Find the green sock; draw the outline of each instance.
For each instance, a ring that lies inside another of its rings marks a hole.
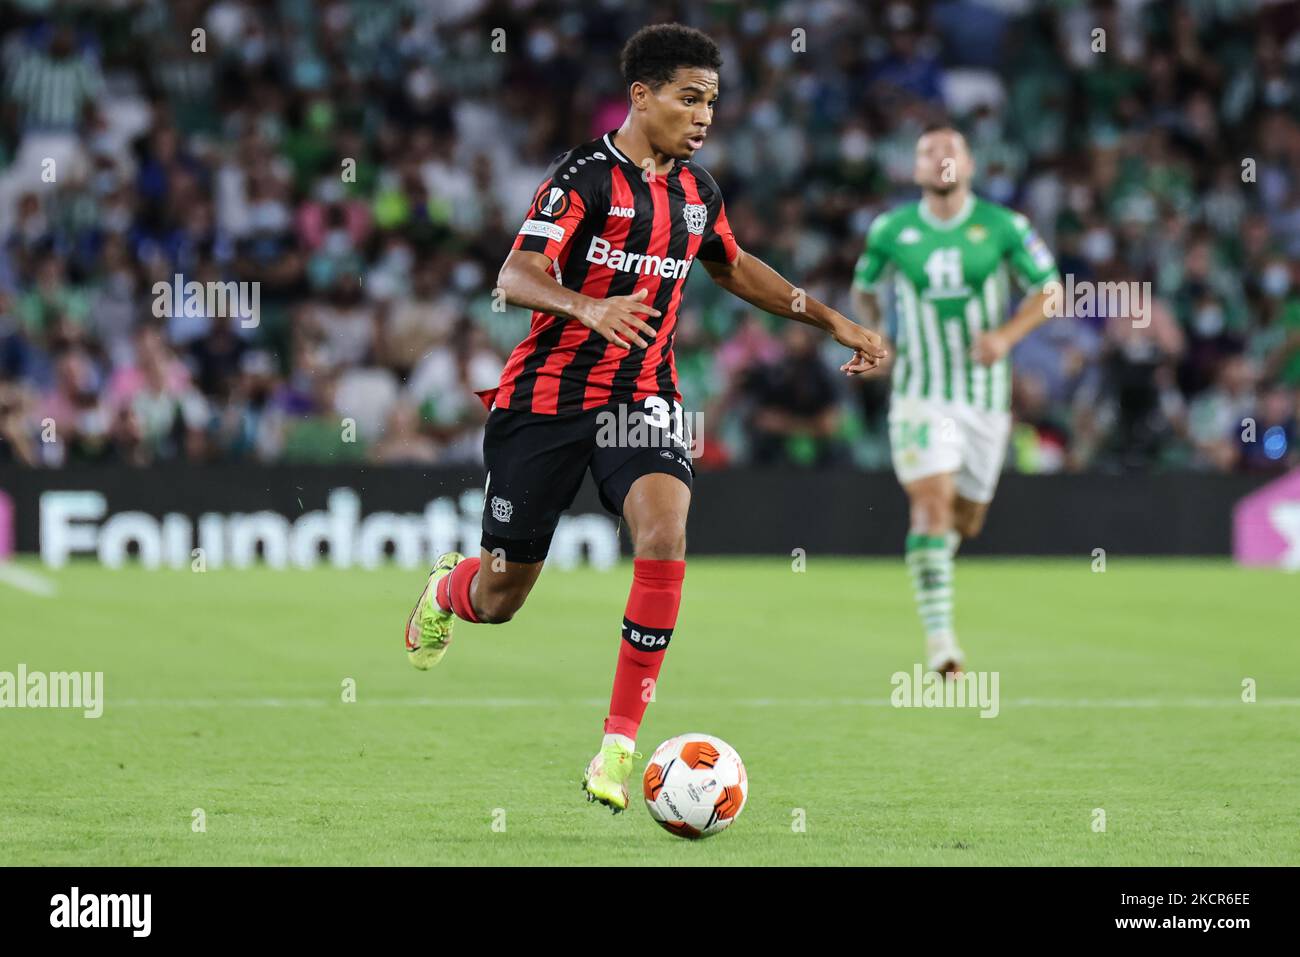
[[[928,535],[909,532],[905,544],[905,558],[913,580],[915,597],[922,624],[927,638],[952,635],[952,579],[953,559],[947,535]]]

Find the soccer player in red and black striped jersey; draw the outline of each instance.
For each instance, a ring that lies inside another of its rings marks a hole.
[[[885,355],[878,336],[796,289],[776,272],[738,247],[717,183],[691,160],[708,136],[717,95],[721,56],[715,42],[698,30],[671,24],[646,27],[629,39],[621,58],[631,106],[623,126],[557,157],[537,193],[497,281],[508,302],[533,309],[530,333],[511,354],[497,388],[485,394],[490,410],[483,444],[487,476],[480,557],[442,556],[407,624],[406,643],[410,660],[419,669],[438,663],[446,649],[453,621],[504,623],[521,607],[541,571],[559,516],[570,506],[588,470],[606,508],[626,521],[634,547],[634,569],[602,748],[589,765],[583,783],[588,796],[618,811],[627,807],[636,735],[676,622],[685,568],[685,529],[693,475],[672,350],[684,282],[697,259],[719,285],[766,312],[814,325],[854,352],[841,370],[853,376],[873,369]]]

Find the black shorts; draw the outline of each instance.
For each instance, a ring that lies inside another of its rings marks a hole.
[[[490,551],[502,549],[507,561],[532,563],[544,560],[561,514],[570,507],[589,469],[606,510],[621,517],[624,500],[633,483],[644,474],[661,473],[673,475],[690,487],[693,479],[689,439],[680,405],[671,406],[664,400],[654,397],[638,403],[616,403],[576,413],[551,415],[505,409],[492,409],[485,425],[484,460],[488,472],[484,503],[482,547]]]

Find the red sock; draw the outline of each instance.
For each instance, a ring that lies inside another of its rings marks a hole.
[[[652,692],[677,618],[686,561],[635,559],[633,581],[626,609],[609,713],[604,726],[605,734],[622,734],[634,740]]]
[[[462,559],[452,571],[437,583],[436,597],[439,607],[446,611],[450,611],[463,620],[474,623],[479,621],[474,611],[471,599],[471,590],[474,579],[480,567],[481,561],[478,557]]]

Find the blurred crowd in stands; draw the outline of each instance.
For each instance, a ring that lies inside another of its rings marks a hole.
[[[1192,468],[1224,471],[1282,469],[1300,460],[1300,3],[1257,0],[859,2],[719,3],[517,0],[0,0],[3,107],[0,124],[0,461],[47,467],[93,462],[250,461],[475,464],[485,411],[472,391],[491,385],[530,320],[522,308],[494,309],[494,278],[548,163],[557,153],[621,124],[627,103],[617,64],[620,44],[642,24],[676,19],[709,31],[725,56],[714,134],[699,159],[721,185],[740,244],[848,315],[850,274],[873,216],[916,195],[910,184],[914,140],[928,120],[949,115],[965,130],[978,162],[977,193],[1025,212],[1075,280],[1149,282],[1154,296],[1148,325],[1120,313],[1052,320],[1016,349],[1011,469],[1027,472]],[[840,377],[838,349],[801,326],[762,315],[716,288],[698,268],[690,279],[675,350],[686,409],[704,414],[702,468],[737,463],[888,467],[886,380]],[[160,310],[154,286],[183,281],[260,283],[256,318],[207,305]]]

